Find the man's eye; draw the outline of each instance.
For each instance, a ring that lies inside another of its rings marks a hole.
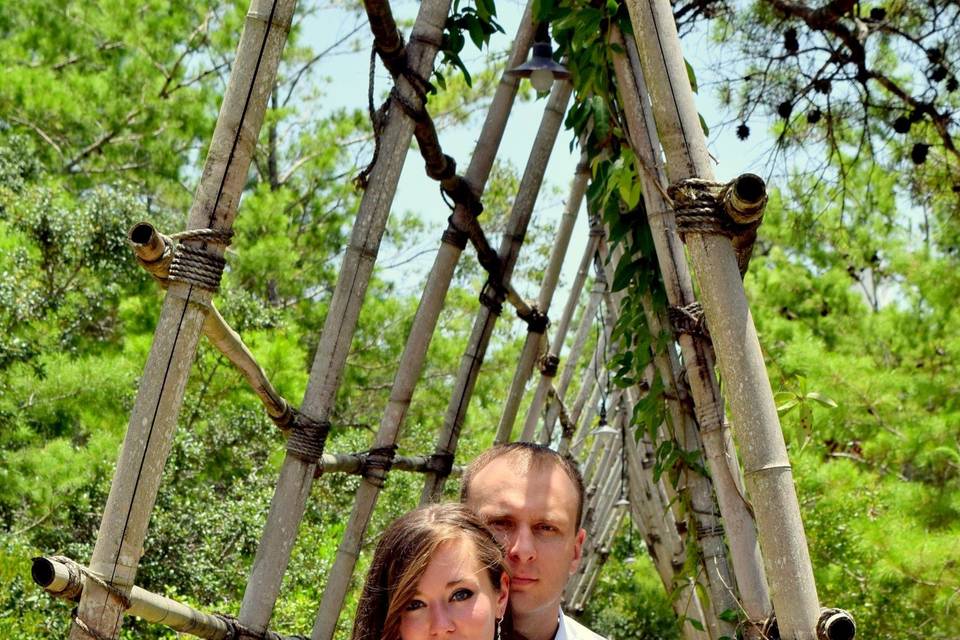
[[[474,592],[469,589],[465,588],[461,588],[456,590],[451,596],[450,600],[456,602],[468,600],[470,598],[474,595]]]
[[[559,530],[556,526],[544,523],[540,523],[536,528],[541,531],[549,533],[557,532]]]
[[[413,611],[421,608],[425,606],[423,602],[419,600],[413,599],[404,607],[404,611]]]

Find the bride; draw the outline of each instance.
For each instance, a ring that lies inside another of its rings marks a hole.
[[[501,548],[473,512],[458,504],[439,504],[411,511],[393,522],[379,540],[359,602],[351,640],[424,640],[436,636],[449,640],[505,640],[510,637],[507,607],[509,581]]]

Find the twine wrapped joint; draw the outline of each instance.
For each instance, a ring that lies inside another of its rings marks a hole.
[[[543,376],[548,377],[555,377],[558,371],[560,360],[559,356],[552,354],[547,354],[541,359],[540,366],[540,371]],[[551,388],[552,395],[556,395]]]
[[[535,306],[531,306],[528,311],[522,312],[518,310],[517,314],[520,319],[524,321],[527,325],[528,332],[544,334],[549,324],[549,317]]]
[[[746,173],[727,183],[722,183],[696,178],[682,180],[670,186],[667,192],[672,201],[680,237],[685,241],[688,234],[721,235],[731,238],[736,252],[741,275],[745,273],[756,237],[756,230],[760,225],[768,198],[764,181],[758,175]]]
[[[817,640],[853,640],[856,636],[856,624],[854,619],[848,611],[837,608],[821,608],[816,627]],[[760,628],[763,637],[773,640],[780,640],[781,636],[775,613],[762,622]]]
[[[397,445],[393,444],[388,446],[371,448],[363,458],[361,475],[370,482],[380,488],[384,486],[387,475],[392,467],[397,449]]]
[[[286,449],[288,453],[310,464],[317,464],[323,454],[326,439],[331,427],[330,421],[325,420],[321,421],[314,419],[291,407],[292,419],[289,423],[290,434],[287,443]]]
[[[211,229],[193,229],[172,235],[171,239],[177,241],[169,267],[169,280],[183,282],[216,293],[219,289],[220,283],[226,262],[221,254],[204,246],[200,247],[184,243],[188,241],[204,242],[204,244],[229,245],[234,232]]]
[[[705,337],[709,337],[709,332],[706,325],[706,321],[702,306],[698,301],[685,306],[668,306],[668,317],[672,328],[675,335],[685,334]]]

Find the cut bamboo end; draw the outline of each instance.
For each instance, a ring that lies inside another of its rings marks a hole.
[[[757,221],[762,217],[768,198],[765,182],[761,177],[751,173],[745,173],[735,179],[725,192],[723,204],[725,210],[737,224],[749,224]]]

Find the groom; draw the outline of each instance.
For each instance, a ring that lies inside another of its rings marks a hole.
[[[467,467],[462,478],[461,501],[480,515],[504,547],[510,579],[510,601],[514,630],[528,640],[605,640],[561,612],[560,605],[567,580],[576,570],[581,560],[585,531],[580,525],[583,511],[584,487],[582,478],[574,463],[546,446],[523,442],[494,446],[484,452]]]

